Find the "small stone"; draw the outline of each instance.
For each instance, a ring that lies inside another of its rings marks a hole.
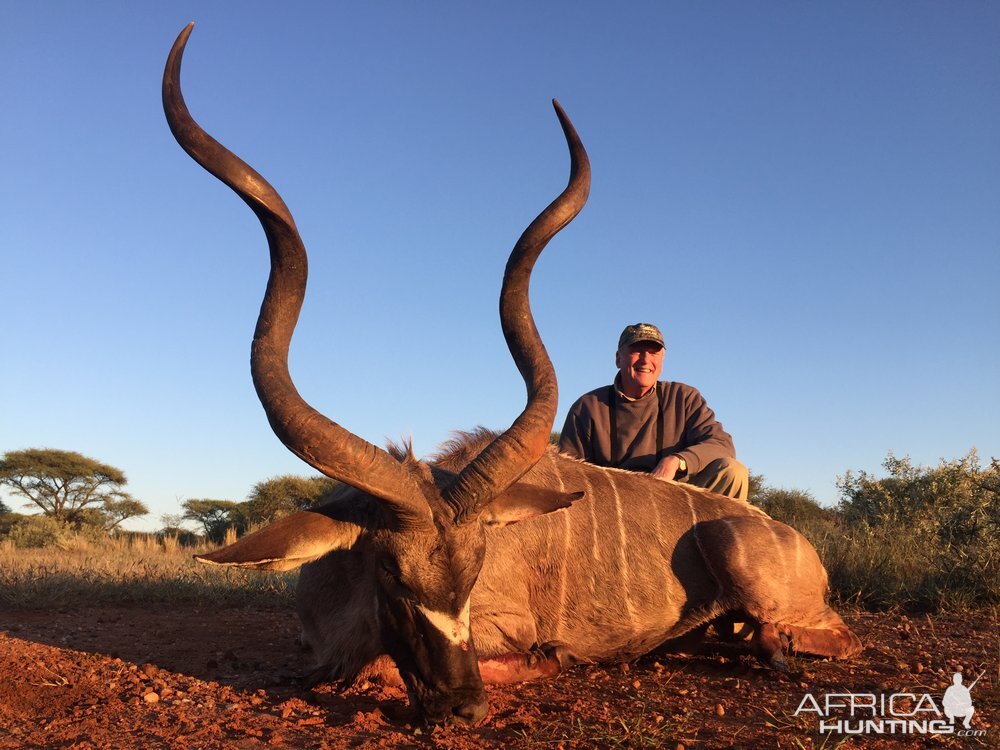
[[[158,702],[160,700],[160,696],[155,692],[150,692],[143,695],[143,700],[147,703],[153,704]]]
[[[716,704],[715,709],[715,714],[719,717],[723,717],[725,714],[725,710],[724,706],[720,703],[721,704]]]

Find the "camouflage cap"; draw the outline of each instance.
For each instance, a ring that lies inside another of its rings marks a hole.
[[[647,323],[639,323],[627,326],[622,332],[618,344],[618,348],[631,345],[641,341],[647,341],[654,342],[664,347],[664,339],[659,329],[654,325]]]

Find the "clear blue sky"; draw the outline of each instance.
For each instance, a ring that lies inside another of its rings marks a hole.
[[[301,391],[316,407],[372,443],[411,434],[421,456],[459,427],[508,425],[522,407],[525,392],[500,335],[495,303],[506,255],[523,228],[565,185],[569,157],[548,100],[557,96],[575,122],[593,161],[593,187],[588,207],[543,255],[531,287],[536,317],[560,378],[559,426],[576,396],[611,380],[616,339],[624,323],[655,321],[668,336],[667,377],[698,386],[734,437],[740,458],[774,485],[807,489],[823,502],[836,501],[835,476],[848,469],[877,471],[888,450],[930,465],[977,448],[985,459],[1000,452],[1000,4],[983,2],[427,3],[7,2],[0,31],[3,361],[0,365],[0,452],[35,446],[76,450],[124,469],[132,492],[152,508],[147,529],[189,497],[243,499],[256,481],[281,473],[312,473],[273,437],[251,387],[248,348],[267,273],[267,251],[259,224],[242,202],[190,160],[171,139],[160,105],[160,79],[167,52],[180,28],[195,19],[181,78],[191,111],[207,130],[249,161],[284,194],[311,254],[310,288],[293,347],[291,369]]]

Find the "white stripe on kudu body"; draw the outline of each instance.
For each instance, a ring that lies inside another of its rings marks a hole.
[[[657,501],[653,500],[647,504],[651,507],[654,520],[655,539],[659,540],[663,538],[663,530],[659,505]],[[669,590],[673,583],[674,579],[673,574],[669,566],[661,566],[661,572],[663,576],[663,583],[662,581],[663,590]]]
[[[560,554],[561,563],[559,577],[555,636],[557,640],[561,639],[563,632],[567,590],[567,582],[570,542],[572,534],[571,518],[568,513],[562,513],[563,524],[562,539]]]
[[[470,600],[466,601],[457,618],[449,614],[428,609],[418,603],[417,608],[434,628],[442,633],[449,642],[457,646],[467,648],[469,643],[470,633]]]
[[[567,582],[569,559],[570,544],[572,536],[572,522],[569,513],[560,514],[563,520],[562,541],[559,558],[561,561],[559,577],[558,596],[555,635],[557,640],[561,639],[563,633],[567,591]],[[565,487],[561,473],[557,467],[553,466],[553,472],[556,478],[560,492],[565,492]]]
[[[787,564],[787,560],[785,554],[785,548],[778,536],[774,526],[769,524],[767,526],[773,541],[774,548],[779,564],[778,570],[782,572],[784,580],[789,580],[791,573],[791,569]]]
[[[734,526],[730,519],[722,518],[721,520],[726,526],[729,531],[731,538],[731,542],[735,550],[735,567],[740,570],[746,569],[746,562],[745,547],[739,532]]]
[[[596,508],[597,504],[594,502],[588,502],[592,536],[592,555],[595,563],[601,563],[600,547],[598,535],[598,522],[596,514]],[[585,474],[581,477],[583,480],[583,487],[586,497],[591,495],[593,488]]]
[[[618,549],[621,568],[621,590],[630,622],[633,628],[636,626],[636,612],[630,596],[630,573],[627,556],[627,545],[629,541],[624,520],[620,495],[615,476],[610,473],[606,475],[613,495],[619,535],[619,544]]]
[[[697,524],[698,520],[698,515],[693,504],[692,499],[691,493],[686,491],[686,487],[684,494],[690,513],[692,521],[692,524]]]

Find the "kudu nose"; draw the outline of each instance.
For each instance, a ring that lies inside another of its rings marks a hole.
[[[488,702],[484,699],[478,701],[461,704],[452,708],[453,715],[459,720],[470,725],[478,724],[486,715],[488,711]]]

